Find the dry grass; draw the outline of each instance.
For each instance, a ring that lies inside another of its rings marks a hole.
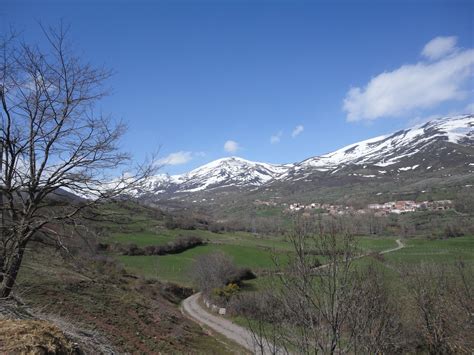
[[[80,353],[75,344],[68,340],[60,329],[48,322],[36,320],[0,320],[0,352],[5,353],[38,354],[49,354],[53,353],[70,354],[78,354]]]

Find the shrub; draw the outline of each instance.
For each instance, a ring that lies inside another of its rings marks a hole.
[[[220,288],[214,288],[212,292],[213,295],[221,299],[223,299],[228,302],[231,297],[239,292],[240,288],[237,284],[233,283],[232,283]]]
[[[140,248],[135,244],[128,244],[125,249],[123,253],[125,255],[137,256],[138,255],[145,255],[144,250]]]
[[[256,278],[256,275],[248,268],[237,268],[234,272],[233,274],[229,275],[228,279],[225,281],[228,283],[234,283],[239,285],[242,281],[247,280],[251,280]]]
[[[107,251],[109,248],[109,244],[105,243],[98,243],[97,246],[97,251]]]
[[[181,301],[190,296],[194,293],[192,289],[191,288],[183,287],[173,283],[166,283],[161,286],[160,290],[160,294],[166,299],[171,302],[175,304],[179,304]]]
[[[143,248],[139,248],[136,244],[130,244],[126,247],[124,249],[120,249],[123,255],[139,256],[140,255],[160,255],[173,254],[180,253],[188,249],[204,244],[203,240],[201,238],[194,236],[188,236],[186,237],[180,237],[175,240],[170,242],[165,245],[153,246],[147,246]]]
[[[459,226],[453,225],[448,225],[445,227],[444,234],[446,238],[454,238],[459,237],[464,235],[463,231],[462,230]]]

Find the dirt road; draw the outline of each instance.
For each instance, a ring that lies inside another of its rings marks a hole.
[[[219,333],[238,344],[252,353],[262,353],[260,348],[257,344],[251,332],[245,328],[239,326],[224,318],[212,314],[201,306],[199,302],[202,293],[196,293],[183,301],[181,306],[184,313],[200,324],[206,326]],[[271,350],[271,346],[265,344],[263,354],[272,354],[275,352]]]
[[[384,254],[396,251],[401,249],[405,247],[405,244],[399,239],[396,240],[397,246],[397,247],[386,250],[383,251],[378,254]]]

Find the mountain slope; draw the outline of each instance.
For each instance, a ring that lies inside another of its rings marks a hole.
[[[474,115],[463,115],[438,119],[384,136],[377,137],[349,145],[338,150],[321,156],[316,156],[294,164],[278,165],[254,162],[235,157],[219,159],[182,175],[160,175],[150,179],[141,194],[161,199],[198,195],[201,197],[207,194],[225,193],[226,195],[251,191],[255,195],[260,191],[272,191],[281,197],[311,193],[323,186],[339,187],[361,182],[375,185],[388,182],[399,185],[406,179],[418,180],[459,176],[472,177],[474,170]]]
[[[216,188],[241,186],[245,187],[252,186],[261,186],[289,170],[293,166],[289,165],[275,165],[266,163],[254,162],[236,157],[229,157],[216,160],[209,163],[182,175],[158,175],[149,180],[145,187],[145,191],[152,194],[161,193],[191,193]]]
[[[412,156],[437,141],[442,141],[466,145],[474,146],[474,116],[460,116],[435,120],[416,126],[412,128],[399,131],[390,135],[380,136],[350,145],[333,152],[317,157],[310,158],[297,165],[300,167],[310,167],[321,171],[325,171],[340,167],[343,165],[354,164],[371,164],[383,167],[395,164],[405,158]]]

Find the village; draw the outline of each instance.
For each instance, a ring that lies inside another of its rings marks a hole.
[[[375,215],[382,216],[390,214],[400,214],[421,211],[426,211],[447,210],[453,208],[453,202],[450,200],[439,200],[418,202],[411,200],[389,201],[391,202],[368,204],[366,208],[362,209],[356,209],[352,206],[334,204],[320,203],[314,202],[309,204],[297,203],[293,203],[289,204],[285,203],[279,203],[272,201],[263,201],[257,200],[253,202],[256,205],[277,206],[279,205],[283,207],[285,212],[293,213],[300,211],[309,211],[313,210],[322,213],[333,215],[358,214],[374,213]]]

